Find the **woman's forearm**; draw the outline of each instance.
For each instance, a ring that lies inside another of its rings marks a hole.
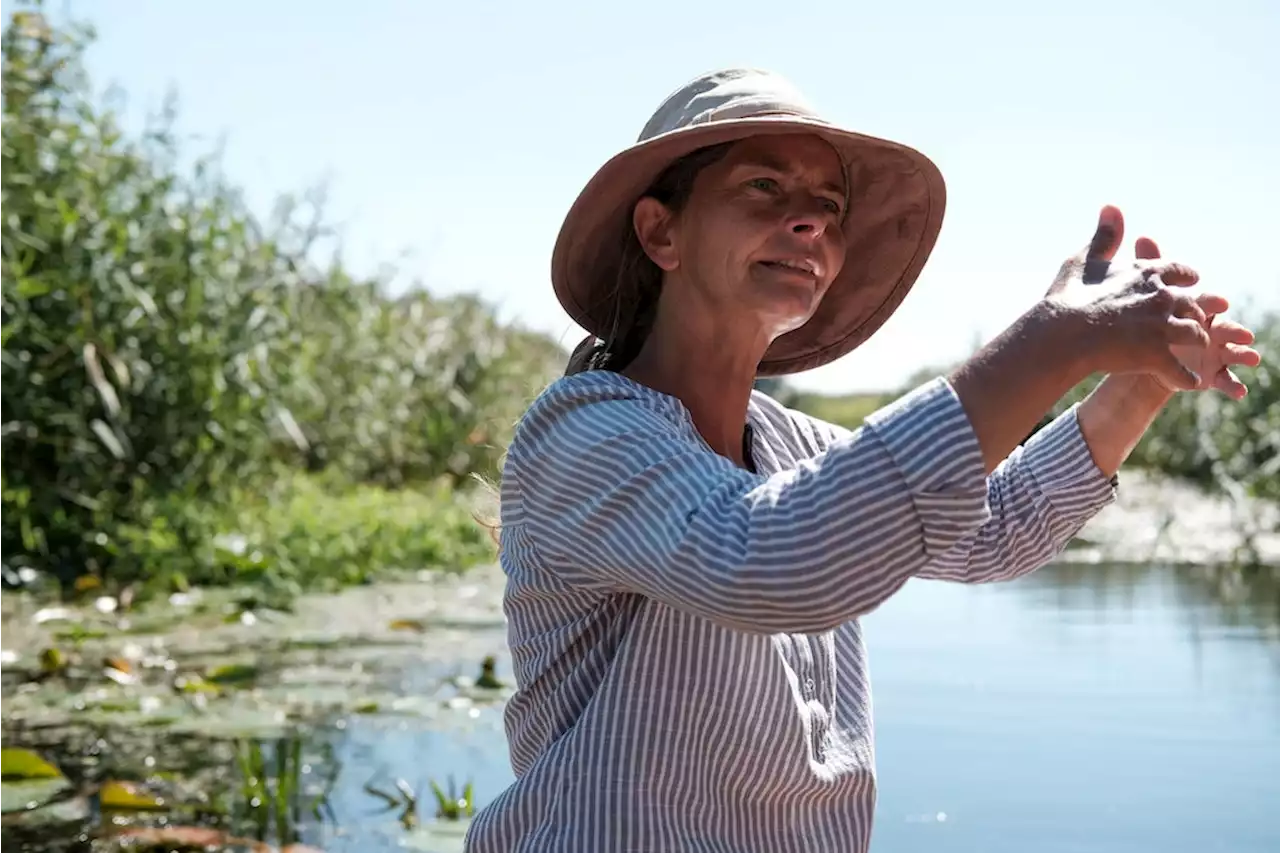
[[[1080,405],[1078,415],[1081,430],[1097,467],[1108,477],[1114,476],[1173,394],[1150,374],[1126,374],[1107,376]]]
[[[1042,301],[954,371],[948,378],[968,417],[981,449],[986,472],[990,474],[1034,429],[1036,425],[1061,397],[1090,374],[1093,365],[1089,359],[1093,345],[1084,335],[1084,325],[1064,311]]]

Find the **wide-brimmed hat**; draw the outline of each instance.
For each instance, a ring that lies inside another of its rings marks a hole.
[[[574,321],[592,334],[604,338],[610,325],[625,232],[631,226],[633,205],[670,164],[697,149],[761,134],[809,133],[823,138],[836,149],[844,165],[851,201],[844,224],[847,252],[843,267],[812,318],[805,324],[775,340],[759,366],[760,376],[789,374],[814,368],[843,356],[868,339],[897,308],[917,278],[936,241],[945,211],[945,186],[939,170],[928,158],[906,145],[838,127],[820,117],[790,83],[774,73],[748,69],[730,69],[699,76],[669,96],[643,128],[636,143],[608,160],[583,188],[561,226],[552,256],[552,280],[558,299]]]

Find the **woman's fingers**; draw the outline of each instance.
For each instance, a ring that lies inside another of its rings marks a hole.
[[[1191,298],[1185,295],[1179,295],[1174,297],[1172,313],[1175,317],[1192,320],[1204,327],[1209,326],[1209,316],[1196,299]]]
[[[1196,347],[1207,347],[1210,343],[1210,337],[1202,322],[1194,319],[1176,318],[1168,320],[1166,331],[1166,341],[1168,345],[1178,345]]]
[[[1154,372],[1160,375],[1169,387],[1178,390],[1189,391],[1197,389],[1200,384],[1200,377],[1186,366],[1175,356],[1171,350],[1166,349],[1160,358]]]
[[[1144,277],[1158,276],[1166,285],[1182,287],[1193,285],[1199,281],[1199,274],[1193,269],[1185,264],[1169,261],[1160,261],[1153,263],[1146,264],[1141,267]]]
[[[1214,377],[1213,388],[1223,393],[1234,400],[1244,399],[1248,392],[1248,388],[1229,369],[1224,368]]]
[[[1194,297],[1197,304],[1204,310],[1206,314],[1215,315],[1219,315],[1225,313],[1230,307],[1230,303],[1226,298],[1216,294],[1206,293],[1201,293]]]
[[[1249,367],[1258,367],[1261,362],[1261,354],[1253,348],[1237,344],[1227,344],[1222,347],[1223,356],[1222,361],[1225,365],[1235,365]]]
[[[1186,390],[1207,387],[1215,389],[1235,400],[1244,398],[1249,390],[1232,371],[1231,366],[1255,367],[1261,363],[1261,354],[1251,346],[1255,339],[1254,333],[1240,324],[1220,316],[1231,307],[1229,301],[1216,293],[1178,294],[1170,301],[1165,301],[1171,293],[1158,294],[1167,312],[1165,333],[1169,346],[1181,348],[1214,348],[1215,354],[1203,354],[1206,368],[1210,364],[1222,365],[1213,376],[1198,377],[1171,349],[1160,355],[1154,369],[1170,387]],[[1135,254],[1142,277],[1149,286],[1153,278],[1172,289],[1192,286],[1200,282],[1199,274],[1187,265],[1161,259],[1159,246],[1153,240],[1143,237],[1135,243]],[[1087,256],[1109,258],[1114,252],[1114,238],[1123,233],[1121,229],[1108,229],[1103,225]],[[1183,352],[1184,356],[1199,362],[1202,357]]]
[[[1152,239],[1144,236],[1139,238],[1135,242],[1135,257],[1139,259],[1156,259],[1160,257],[1160,250],[1157,243]]]
[[[1215,317],[1209,330],[1211,339],[1215,345],[1238,344],[1248,345],[1254,343],[1255,335],[1251,330],[1237,323],[1223,319],[1219,317]]]

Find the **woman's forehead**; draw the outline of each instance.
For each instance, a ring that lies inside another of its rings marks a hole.
[[[812,135],[763,135],[742,140],[733,146],[723,162],[726,167],[756,166],[783,173],[804,173],[823,177],[835,191],[844,192],[844,172],[843,165],[835,149],[820,137]]]

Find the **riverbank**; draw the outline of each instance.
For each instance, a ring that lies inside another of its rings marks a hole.
[[[1121,474],[1116,503],[1095,517],[1082,531],[1062,559],[1073,562],[1150,563],[1207,566],[1235,564],[1250,556],[1269,567],[1280,568],[1280,505],[1260,500],[1233,500],[1229,495],[1208,493],[1186,482],[1141,470],[1124,469]]]

